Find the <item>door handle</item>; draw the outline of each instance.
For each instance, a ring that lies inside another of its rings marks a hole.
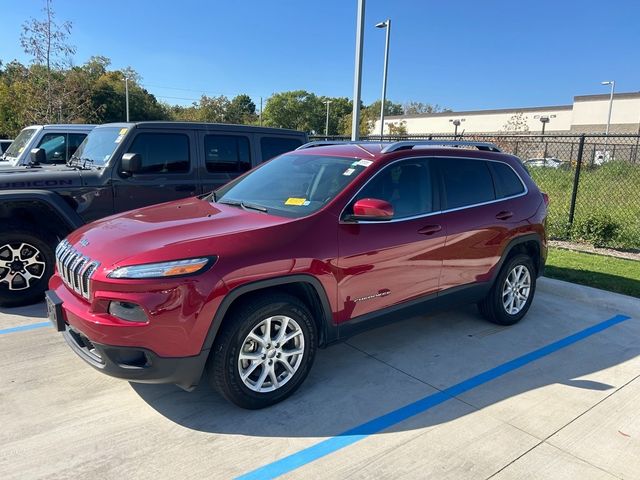
[[[514,213],[510,211],[502,211],[497,214],[496,215],[496,219],[502,220],[506,220],[510,218],[514,215]]]
[[[196,190],[196,186],[192,184],[188,184],[186,185],[177,185],[175,188],[176,191],[186,191],[191,192]]]
[[[442,226],[440,225],[428,225],[418,230],[418,233],[424,235],[431,235],[442,230]]]

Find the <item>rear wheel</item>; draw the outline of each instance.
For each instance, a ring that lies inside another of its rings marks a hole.
[[[492,322],[502,325],[513,325],[523,318],[529,309],[535,293],[536,281],[536,272],[531,258],[524,254],[518,254],[506,261],[488,295],[478,304],[479,309],[483,316]]]
[[[215,343],[208,367],[210,380],[226,399],[244,408],[257,409],[271,405],[283,400],[293,393],[305,379],[312,365],[316,349],[316,328],[312,317],[306,306],[295,297],[283,294],[255,297],[231,313],[224,323]]]
[[[21,226],[13,228],[7,228],[0,231],[0,307],[13,307],[31,304],[38,301],[42,298],[54,269],[54,252],[52,246],[55,242],[55,238],[51,235],[28,227]]]

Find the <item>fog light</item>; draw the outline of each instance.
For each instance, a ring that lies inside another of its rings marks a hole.
[[[109,314],[126,321],[143,323],[147,322],[147,318],[143,309],[139,305],[129,302],[111,301],[108,310]]]

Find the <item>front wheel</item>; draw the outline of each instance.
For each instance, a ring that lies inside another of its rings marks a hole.
[[[55,260],[52,246],[55,242],[54,236],[41,232],[23,226],[14,228],[0,229],[0,307],[13,307],[31,304],[38,301],[42,298],[50,277],[53,273]]]
[[[479,310],[485,318],[494,323],[502,325],[513,325],[522,319],[529,309],[535,293],[536,283],[535,268],[531,258],[524,254],[518,254],[505,262],[494,284],[486,297],[478,303]]]
[[[306,306],[295,297],[283,294],[255,297],[232,313],[225,321],[215,343],[209,363],[209,377],[215,387],[228,400],[243,408],[258,409],[280,402],[293,393],[305,379],[312,365],[316,349],[316,328],[312,317]]]

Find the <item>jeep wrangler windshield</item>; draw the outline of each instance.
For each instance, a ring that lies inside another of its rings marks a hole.
[[[279,157],[233,182],[217,190],[214,194],[215,200],[219,203],[260,210],[279,216],[298,218],[308,215],[322,208],[357,177],[371,162],[363,160],[335,157],[287,154]]]
[[[77,164],[89,166],[100,167],[105,166],[110,159],[122,139],[127,132],[127,128],[113,127],[101,127],[92,131],[78,148],[73,156],[69,160],[69,164]]]
[[[30,141],[36,130],[35,128],[24,128],[18,135],[4,154],[3,159],[10,161],[13,166],[14,164],[13,160],[16,159]]]

